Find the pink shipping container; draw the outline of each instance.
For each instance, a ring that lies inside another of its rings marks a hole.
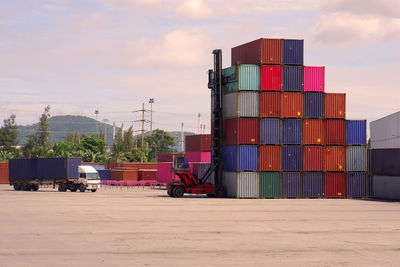
[[[324,92],[325,90],[325,67],[304,67],[304,91],[320,92]]]
[[[261,65],[261,70],[260,81],[261,91],[282,91],[282,68],[281,66],[271,65],[263,65],[262,67]]]
[[[187,152],[186,154],[186,158],[187,156],[189,162],[199,162],[210,163],[211,161],[211,152]]]
[[[160,162],[158,163],[157,174],[157,181],[159,182],[163,182],[167,183],[172,181],[173,179],[175,180],[180,178],[176,175],[173,175],[171,168],[173,164],[172,162],[168,163],[169,162]],[[193,168],[193,164],[191,163],[190,162],[189,166],[192,172]]]

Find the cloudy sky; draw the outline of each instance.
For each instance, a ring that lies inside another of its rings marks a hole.
[[[45,105],[51,104],[51,115],[66,114],[79,114],[94,117],[94,110],[99,110],[99,120],[106,119],[127,125],[140,118],[139,114],[132,112],[141,108],[143,101],[149,109],[148,98],[154,98],[154,127],[170,130],[180,129],[180,123],[184,121],[186,130],[197,131],[197,115],[200,111],[209,132],[210,101],[207,86],[207,70],[212,67],[212,49],[219,48],[223,49],[224,66],[230,66],[230,48],[245,42],[262,37],[300,38],[305,40],[305,65],[326,65],[326,92],[345,92],[347,96],[347,118],[375,120],[400,109],[400,52],[400,0],[281,0],[277,1],[267,0],[90,0],[1,0],[0,5],[0,118],[8,117],[12,113],[16,113],[18,124],[27,124],[37,121]],[[140,125],[135,123],[133,128],[138,129]]]

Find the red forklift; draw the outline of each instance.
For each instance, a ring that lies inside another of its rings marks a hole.
[[[207,171],[204,176],[197,180],[191,172],[188,160],[186,157],[175,157],[172,172],[179,177],[179,180],[175,180],[168,184],[167,189],[168,195],[172,197],[182,197],[185,193],[192,194],[206,194],[210,197],[225,197],[226,193],[223,184],[222,186],[223,172],[222,147],[223,143],[222,114],[222,85],[236,80],[236,73],[226,77],[222,76],[222,52],[219,48],[213,51],[214,59],[214,70],[209,70],[208,73],[209,79],[208,86],[212,91],[214,95],[214,110],[212,110],[212,114],[214,121],[214,130],[212,150],[213,154],[211,166]],[[210,178],[213,173],[214,175],[214,181],[210,182],[205,182]]]

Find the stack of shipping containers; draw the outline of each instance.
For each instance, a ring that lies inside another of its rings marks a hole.
[[[185,148],[186,156],[191,166],[191,170],[196,179],[201,179],[205,175],[207,171],[210,167],[211,157],[211,134],[200,134],[198,135],[191,135],[185,137]],[[211,178],[205,181],[211,181],[212,176],[208,178]]]
[[[223,154],[224,176],[223,180],[228,196],[242,198],[295,198],[346,197],[346,191],[350,191],[348,197],[366,197],[366,121],[345,121],[345,94],[325,93],[325,67],[309,67],[303,65],[303,40],[260,39],[232,49],[232,66],[223,70],[223,75],[228,76],[236,72],[236,81],[223,86],[223,122],[224,141]]]

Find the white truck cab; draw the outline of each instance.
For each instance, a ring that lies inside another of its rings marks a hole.
[[[92,192],[96,192],[96,191],[100,186],[100,179],[97,171],[92,166],[88,165],[80,165],[82,166],[78,166],[79,178],[79,182],[85,184],[86,186],[86,190],[91,190]]]

